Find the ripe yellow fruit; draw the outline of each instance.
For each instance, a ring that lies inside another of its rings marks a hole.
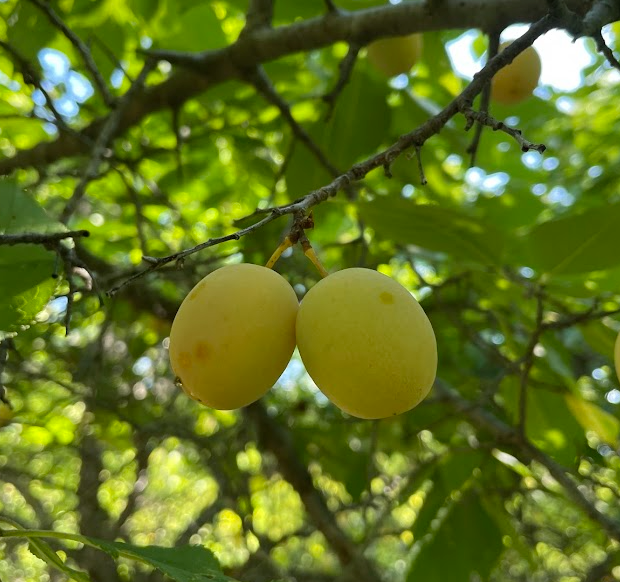
[[[404,73],[408,73],[420,58],[422,51],[423,43],[421,34],[414,34],[406,36],[387,38],[378,40],[367,46],[367,58],[375,68],[388,77],[392,77]]]
[[[619,334],[616,340],[615,347],[614,359],[616,372],[619,382],[620,380],[620,334]]]
[[[541,60],[536,50],[530,46],[521,53],[508,65],[499,70],[492,79],[491,98],[498,103],[509,105],[519,103],[530,96],[538,84],[541,72]],[[499,48],[500,52],[512,43],[501,43]]]
[[[391,278],[370,269],[350,268],[331,274],[311,288],[302,301],[297,318],[296,334],[299,351],[306,369],[321,391],[337,406],[351,415],[366,419],[384,418],[408,411],[426,397],[434,381],[437,367],[437,347],[433,328],[423,309],[407,290]]]
[[[295,322],[298,309],[298,302],[295,292],[287,281],[272,269],[252,264],[238,264],[223,267],[209,274],[196,285],[182,303],[172,325],[169,348],[172,367],[187,394],[206,405],[221,410],[230,410],[245,406],[260,398],[273,386],[288,364],[295,347]]]

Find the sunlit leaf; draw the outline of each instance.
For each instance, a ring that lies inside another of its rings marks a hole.
[[[594,431],[605,442],[615,446],[617,442],[620,429],[620,421],[615,417],[595,404],[587,401],[580,397],[567,393],[565,396],[566,401],[569,408],[579,423],[585,430]]]
[[[533,228],[526,236],[529,253],[529,265],[538,270],[554,275],[594,271],[609,268],[620,264],[620,254],[616,251],[620,246],[620,231],[617,227],[620,220],[620,204],[597,207],[581,213],[543,223]]]
[[[382,237],[394,240],[399,243],[416,245],[431,250],[445,253],[454,258],[464,258],[484,264],[500,264],[505,243],[502,233],[496,229],[455,210],[431,205],[419,205],[412,201],[397,197],[385,197],[360,205],[361,217]]]
[[[115,558],[121,555],[152,566],[176,582],[234,582],[233,579],[223,574],[217,561],[212,552],[202,546],[192,546],[186,545],[173,548],[154,546],[146,546],[142,547],[120,542],[109,542],[93,538],[88,539],[100,549]]]
[[[471,490],[466,492],[451,505],[446,516],[441,519],[439,524],[418,542],[414,550],[412,563],[406,577],[406,582],[444,582],[448,580],[470,580],[476,573],[481,579],[486,580],[503,551],[502,533],[495,522],[489,515],[483,506],[477,493]]]

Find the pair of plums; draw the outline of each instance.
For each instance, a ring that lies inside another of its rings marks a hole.
[[[251,264],[236,264],[223,267],[209,274],[196,285],[184,300],[172,325],[169,348],[172,367],[184,390],[189,396],[212,408],[227,410],[241,408],[259,399],[275,384],[285,369],[297,345],[305,368],[318,387],[336,406],[353,416],[366,419],[385,418],[408,411],[425,398],[434,382],[437,368],[437,348],[433,328],[422,308],[409,291],[389,277],[370,269],[350,268],[330,274],[311,288],[299,303],[294,290],[282,276],[268,268]]]

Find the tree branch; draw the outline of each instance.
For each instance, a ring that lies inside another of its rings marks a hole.
[[[134,94],[122,113],[112,137],[120,135],[151,113],[177,105],[226,80],[241,77],[239,66],[246,69],[293,53],[317,49],[341,41],[350,43],[368,42],[380,37],[449,28],[457,29],[502,27],[513,23],[534,22],[546,14],[546,6],[538,0],[497,0],[490,11],[485,0],[442,0],[441,9],[429,10],[427,4],[422,2],[407,2],[351,12],[330,13],[323,16],[276,28],[261,29],[240,37],[235,43],[221,50],[185,55],[172,51],[153,52],[155,56],[192,68],[195,72],[185,71],[177,72],[161,84]],[[74,136],[62,135],[54,141],[42,143],[28,150],[19,151],[14,157],[0,161],[0,175],[6,175],[18,168],[49,164],[67,157],[83,155],[83,144]],[[95,140],[108,118],[100,118],[79,133],[82,138]],[[569,0],[568,5],[576,9],[581,5],[580,0]]]
[[[333,89],[321,98],[327,103],[328,107],[326,118],[329,119],[333,112],[338,97],[348,83],[356,61],[359,51],[361,47],[356,44],[350,44],[347,54],[339,65],[339,77]]]
[[[594,36],[600,33],[601,28],[607,24],[615,21],[620,20],[620,3],[615,0],[596,0],[588,12],[583,19],[581,34],[585,36]]]
[[[64,22],[56,13],[53,9],[50,3],[43,2],[42,0],[28,0],[33,4],[37,6],[47,16],[51,23],[60,30],[76,49],[81,56],[88,71],[95,85],[101,94],[105,103],[109,107],[113,107],[115,100],[111,94],[106,83],[101,74],[87,46],[81,40]]]
[[[531,142],[523,137],[521,130],[509,127],[505,123],[494,118],[484,111],[481,106],[480,112],[470,108],[465,108],[462,112],[468,121],[466,129],[471,128],[476,121],[478,124],[478,128],[485,126],[491,127],[494,131],[501,131],[512,137],[518,144],[522,152],[526,152],[532,150],[542,154],[547,150],[545,144],[538,144]],[[475,162],[475,151],[471,151],[472,146],[477,145],[477,141],[475,139],[467,151],[472,154],[472,163]]]
[[[283,117],[291,128],[296,138],[303,143],[330,174],[334,177],[339,175],[341,171],[333,165],[324,153],[304,128],[294,119],[289,106],[283,98],[279,95],[262,67],[257,67],[257,69],[248,74],[248,80],[266,100],[278,108]]]
[[[520,375],[519,416],[519,424],[518,428],[520,436],[524,441],[526,437],[527,401],[527,396],[528,382],[531,370],[534,364],[535,353],[534,352],[540,338],[544,330],[543,324],[544,306],[542,291],[538,290],[536,294],[536,312],[535,327],[532,333],[524,354],[521,359],[522,363],[522,367]]]
[[[254,423],[258,432],[258,441],[263,449],[270,451],[278,461],[279,469],[283,476],[296,490],[300,496],[311,519],[324,536],[337,555],[341,563],[352,575],[354,580],[361,582],[380,582],[381,579],[373,564],[358,551],[357,544],[348,538],[335,521],[333,513],[329,510],[323,498],[313,485],[312,478],[306,466],[302,464],[294,447],[290,434],[268,415],[262,404],[257,402],[244,409],[246,414]]]
[[[390,176],[390,167],[394,160],[411,147],[419,148],[431,137],[436,134],[459,112],[471,112],[475,116],[481,115],[470,108],[475,97],[482,89],[486,81],[498,70],[513,59],[519,53],[532,44],[534,40],[554,26],[553,20],[547,16],[533,26],[522,36],[489,62],[474,78],[465,90],[441,111],[418,128],[400,137],[398,141],[385,150],[366,160],[353,166],[346,172],[338,176],[329,184],[311,192],[292,203],[264,210],[267,216],[250,226],[229,235],[211,239],[193,247],[161,258],[142,257],[150,266],[108,291],[108,295],[113,295],[130,282],[160,268],[163,265],[180,260],[203,249],[232,240],[238,240],[285,214],[303,215],[312,207],[336,195],[340,191],[361,180],[371,171],[380,167],[384,168],[386,175]],[[425,180],[422,173],[421,180]]]
[[[600,30],[593,35],[597,48],[606,58],[609,64],[616,69],[620,70],[620,62],[615,56],[611,48],[606,44]]]
[[[460,413],[468,418],[477,427],[482,428],[491,433],[498,443],[502,443],[513,447],[525,462],[533,460],[544,466],[554,479],[562,486],[568,498],[572,500],[593,521],[599,524],[606,533],[615,540],[620,541],[620,523],[598,510],[593,502],[588,499],[574,480],[567,474],[566,469],[536,447],[528,442],[522,440],[517,430],[505,423],[488,411],[478,407],[475,403],[464,399],[441,379],[436,379],[435,386],[440,398],[448,403]]]
[[[241,34],[246,34],[252,31],[263,28],[270,27],[273,16],[273,8],[274,0],[250,0],[246,16],[246,24]]]
[[[482,132],[485,124],[480,121],[478,121],[473,139],[470,145],[467,149],[467,153],[471,154],[470,163],[470,167],[474,167],[476,163],[476,158],[480,143]],[[489,79],[483,88],[481,95],[479,113],[484,115],[488,113],[491,93],[491,82]],[[489,44],[487,62],[498,54],[500,34],[500,32],[496,30],[488,35],[489,39]]]
[[[137,79],[119,101],[104,123],[92,149],[90,160],[84,171],[81,179],[60,216],[60,221],[66,223],[75,211],[86,190],[87,185],[98,175],[99,164],[104,156],[108,145],[115,135],[121,121],[124,109],[129,106],[132,98],[144,85],[147,77],[155,63],[150,58],[144,65]]]
[[[55,233],[31,233],[9,234],[0,234],[0,245],[6,245],[10,246],[18,244],[40,244],[46,246],[52,246],[56,247],[57,243],[61,240],[69,238],[73,238],[90,237],[90,232],[86,230],[78,230],[76,231],[70,231]]]
[[[82,148],[85,143],[90,144],[88,136],[76,131],[67,124],[56,108],[53,99],[43,85],[38,72],[25,57],[13,47],[4,41],[0,40],[0,47],[8,53],[16,64],[18,69],[21,73],[25,83],[34,86],[44,97],[47,107],[54,119],[53,122],[43,117],[43,120],[55,124],[59,131],[64,132],[61,137],[76,139]],[[33,111],[33,118],[42,119],[42,116],[35,116]]]

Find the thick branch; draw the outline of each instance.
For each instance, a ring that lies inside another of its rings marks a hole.
[[[620,3],[616,0],[596,0],[583,20],[583,23],[581,31],[582,35],[593,36],[600,32],[600,29],[606,24],[620,20]]]
[[[317,49],[342,41],[350,43],[369,42],[377,38],[392,35],[401,35],[428,30],[481,28],[486,30],[519,22],[533,22],[545,15],[546,5],[538,0],[496,0],[491,11],[486,0],[444,0],[433,10],[424,2],[408,2],[352,12],[331,12],[324,16],[276,28],[262,28],[241,36],[235,44],[220,50],[182,56],[173,51],[159,52],[157,56],[197,69],[201,74],[184,71],[177,72],[166,81],[154,87],[136,93],[129,102],[112,137],[116,137],[137,124],[150,113],[178,105],[214,86],[227,80],[242,76],[240,67],[246,69],[293,53]],[[0,161],[0,175],[6,175],[18,168],[49,164],[64,158],[83,154],[83,143],[74,136],[61,135],[53,142],[42,143],[31,149],[18,152],[14,157]],[[107,120],[103,118],[95,121],[81,132],[82,137],[95,140]],[[570,0],[567,6],[576,11],[583,7],[582,0]]]

